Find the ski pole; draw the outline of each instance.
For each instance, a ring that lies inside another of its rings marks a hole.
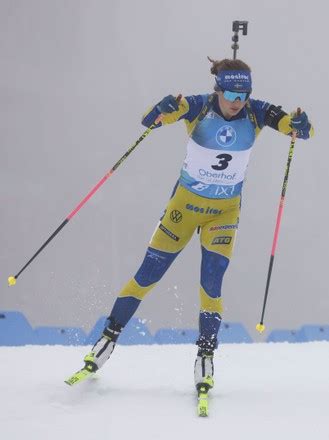
[[[94,187],[90,191],[73,210],[58,227],[27,262],[19,271],[16,275],[8,277],[8,285],[11,286],[16,284],[17,279],[20,275],[32,262],[53,239],[64,227],[77,213],[85,204],[96,192],[112,175],[115,171],[144,139],[145,139],[162,119],[164,114],[160,114],[153,124],[142,133],[142,134],[135,142],[126,152]],[[182,96],[181,94],[177,98],[177,102],[179,102]]]
[[[271,277],[275,254],[278,238],[280,228],[284,205],[285,199],[285,195],[287,187],[289,175],[290,166],[293,156],[296,139],[297,132],[294,130],[292,133],[292,137],[287,161],[285,174],[282,188],[280,201],[277,216],[275,229],[271,252],[266,284],[265,292],[262,311],[261,318],[260,322],[256,325],[256,329],[260,334],[265,330],[264,319],[265,311],[268,295]],[[301,114],[301,110],[299,107],[297,110],[297,115]]]

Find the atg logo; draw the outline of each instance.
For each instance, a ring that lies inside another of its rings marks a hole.
[[[229,147],[235,143],[236,139],[236,131],[231,126],[227,125],[225,125],[218,130],[216,134],[216,140],[219,145],[223,147]]]
[[[231,243],[232,239],[232,237],[228,236],[219,236],[214,238],[211,244],[214,245],[229,245]]]

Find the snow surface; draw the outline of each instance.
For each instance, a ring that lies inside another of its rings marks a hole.
[[[193,366],[197,347],[191,345],[171,346],[118,346],[111,359],[93,379],[71,388],[62,381],[82,366],[81,360],[89,347],[36,346],[16,347],[0,347],[1,406],[0,417],[0,439],[12,440],[105,439],[137,440],[178,439],[253,439],[276,440],[280,439],[319,440],[329,439],[328,409],[329,397],[329,342],[314,342],[301,344],[278,343],[274,344],[228,344],[221,347],[215,360],[216,382],[210,398],[210,415],[206,420],[196,416],[196,400],[193,382]]]

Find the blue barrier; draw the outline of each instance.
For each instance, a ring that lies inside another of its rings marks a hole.
[[[317,325],[304,325],[300,328],[299,333],[302,338],[303,338],[303,342],[306,341],[329,341],[329,325],[323,325],[325,326]]]
[[[124,329],[118,340],[118,344],[125,345],[149,345],[155,343],[154,338],[149,331],[142,319],[136,318],[132,318],[128,323]]]
[[[104,329],[107,318],[108,317],[102,316],[104,317],[99,318],[94,326],[90,332],[87,336],[86,341],[85,340],[86,345],[94,345],[101,335]]]
[[[246,329],[242,324],[238,323],[227,322],[223,322],[221,326],[219,331],[218,338],[219,344],[224,343],[252,343],[253,341],[251,337]]]
[[[39,345],[73,345],[75,346],[80,345],[84,345],[87,337],[85,333],[80,328],[64,327],[48,327],[44,326],[35,328],[34,333],[34,344]]]
[[[172,329],[160,329],[155,333],[154,340],[156,344],[195,344],[196,340],[198,339],[199,333],[196,329],[176,329],[170,328]]]
[[[302,335],[300,335],[298,330],[278,329],[279,330],[275,330],[271,331],[266,340],[266,342],[291,342],[289,343],[306,342],[303,339]]]
[[[142,319],[136,318],[132,318],[123,330],[118,340],[118,345],[139,345],[137,344],[145,345],[154,344],[154,339]],[[86,344],[91,345],[95,344],[98,339],[102,333],[107,319],[106,317],[101,317],[97,322],[89,334],[86,339]]]
[[[155,343],[160,344],[195,344],[199,336],[199,331],[195,329],[161,329],[156,332],[154,337]],[[219,333],[218,337],[219,343],[252,343],[253,341],[249,334],[243,325],[238,323],[222,323]]]
[[[33,344],[34,340],[34,334],[33,329],[23,314],[19,312],[15,311],[0,311],[0,346],[20,346],[29,344]]]
[[[295,343],[317,341],[329,341],[329,325],[323,325],[325,326],[317,325],[303,325],[297,330],[278,329],[271,332],[265,342],[286,342]]]
[[[87,336],[81,328],[65,327],[50,327],[44,326],[33,329],[23,313],[15,311],[0,311],[0,346],[45,345],[93,345],[101,335],[106,322],[106,317],[99,318],[92,330]],[[155,344],[195,344],[200,333],[195,329],[179,329],[167,328],[159,329],[153,337],[142,319],[132,318],[124,329],[118,341],[120,345]],[[272,331],[267,338],[266,342],[288,342],[292,343],[314,341],[329,341],[329,325],[303,325],[299,330],[277,329]],[[243,325],[238,323],[223,322],[218,335],[219,343],[252,343],[252,339]]]

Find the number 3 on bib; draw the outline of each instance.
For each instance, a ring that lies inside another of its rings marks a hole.
[[[217,171],[224,170],[229,166],[229,162],[232,160],[232,156],[229,154],[224,153],[216,156],[216,157],[219,161],[219,163],[215,165],[212,165],[211,168]]]

